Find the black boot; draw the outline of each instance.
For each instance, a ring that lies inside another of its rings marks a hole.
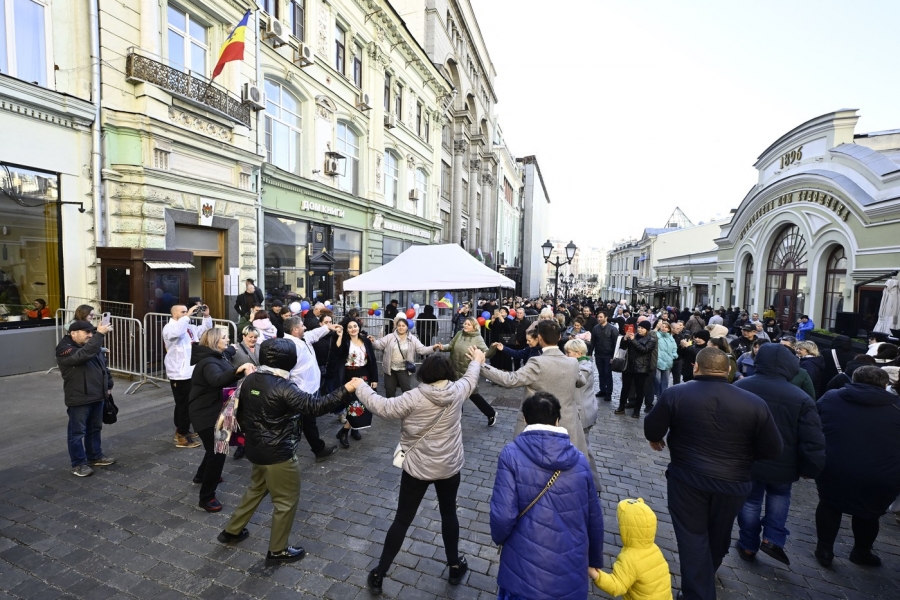
[[[351,428],[350,430],[350,434],[353,439],[358,441],[362,439],[361,433],[356,429]]]
[[[341,446],[346,449],[350,447],[348,436],[349,430],[342,427],[338,432],[336,436]]]

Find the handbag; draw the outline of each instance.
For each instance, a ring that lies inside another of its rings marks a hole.
[[[408,450],[404,451],[400,443],[399,442],[394,451],[392,465],[402,469],[403,463],[407,454],[413,451],[420,441],[426,437],[434,428],[443,417],[449,407],[447,407],[442,412],[429,429],[421,436],[417,440]]]
[[[113,424],[117,422],[117,415],[119,410],[114,402],[113,398],[110,394],[104,402],[102,421],[105,424]]]
[[[619,335],[617,339],[613,357],[611,361],[611,370],[620,373],[624,371],[626,364],[627,350],[620,347],[623,336]]]
[[[399,343],[399,338],[395,337],[395,340],[397,344],[399,354],[404,358],[404,360],[406,371],[410,374],[415,374],[417,368],[414,362],[409,361],[405,359],[403,355],[402,350]]]
[[[532,502],[523,510],[519,514],[516,518],[516,524],[539,500],[550,488],[554,484],[561,472],[561,470],[556,470],[553,474],[548,482],[542,490]],[[498,554],[500,554],[503,548],[503,544],[498,545]],[[515,526],[514,524],[513,531]],[[510,533],[512,533],[512,529]]]

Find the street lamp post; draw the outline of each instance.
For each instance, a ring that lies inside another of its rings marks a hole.
[[[577,248],[573,241],[565,246],[566,260],[561,262],[559,256],[555,257],[555,261],[550,261],[550,256],[554,247],[548,239],[541,247],[545,263],[555,267],[554,300],[554,309],[558,308],[558,294],[559,272],[560,267],[572,262]]]
[[[570,273],[565,279],[566,286],[565,289],[564,300],[569,300],[569,290],[570,286],[574,285],[574,281],[575,279],[574,274]]]

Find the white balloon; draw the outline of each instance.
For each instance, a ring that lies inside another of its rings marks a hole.
[[[418,304],[414,304],[413,309],[418,313],[420,309],[420,305]]]
[[[292,302],[289,307],[291,312],[294,313],[300,313],[301,311],[301,304],[298,302]]]

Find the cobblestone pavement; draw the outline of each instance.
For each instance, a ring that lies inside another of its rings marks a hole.
[[[271,505],[266,500],[250,525],[251,537],[237,547],[224,547],[215,540],[248,483],[249,463],[228,458],[218,497],[226,507],[221,514],[208,514],[197,507],[197,487],[190,483],[202,451],[177,449],[172,444],[171,407],[165,400],[168,390],[146,389],[117,401],[127,418],[104,428],[104,450],[119,462],[85,479],[70,475],[65,447],[65,421],[60,384],[31,375],[16,379],[16,388],[31,390],[38,381],[60,392],[40,400],[58,406],[62,419],[28,422],[28,411],[19,411],[16,426],[29,427],[36,441],[20,450],[0,445],[4,468],[0,474],[0,598],[154,598],[276,599],[281,598],[370,598],[365,586],[366,572],[376,564],[396,503],[399,476],[390,459],[400,425],[376,419],[373,427],[330,460],[316,465],[304,442],[302,497],[291,541],[305,547],[309,555],[299,563],[273,568],[264,567]],[[496,427],[489,429],[475,406],[467,405],[463,423],[466,457],[459,494],[460,550],[467,557],[471,572],[457,588],[447,585],[436,498],[430,489],[383,589],[388,598],[495,598],[498,554],[489,537],[489,501],[498,451],[510,440],[522,391],[501,389],[484,383],[481,391],[501,412]],[[791,533],[786,549],[792,564],[788,568],[762,555],[756,564],[745,564],[731,552],[719,571],[719,599],[900,598],[900,527],[892,516],[885,516],[876,549],[886,562],[880,569],[862,568],[846,560],[852,542],[847,519],[838,541],[834,571],[824,571],[813,559],[815,490],[809,481],[796,484],[789,522]],[[644,440],[640,420],[613,416],[611,403],[604,403],[600,419],[590,437],[604,484],[602,495],[606,529],[606,568],[620,548],[614,508],[621,498],[642,496],[659,515],[658,541],[672,569],[674,586],[679,587],[677,547],[665,503],[664,472],[669,453],[653,453]],[[331,441],[339,425],[330,417],[318,420],[323,439]]]

